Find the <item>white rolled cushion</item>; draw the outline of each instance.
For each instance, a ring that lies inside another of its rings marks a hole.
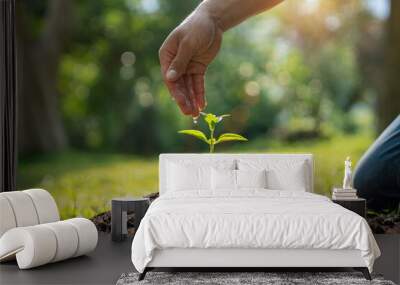
[[[36,267],[47,263],[54,262],[82,255],[94,250],[97,244],[98,236],[96,228],[91,221],[83,218],[75,218],[73,219],[26,227],[20,227],[9,230],[0,238],[0,261],[10,260],[16,257],[18,265],[20,269],[26,269]]]
[[[78,237],[78,247],[74,255],[74,257],[82,255],[94,250],[96,248],[98,240],[98,233],[96,228],[94,224],[90,220],[83,218],[72,218],[74,219],[65,220],[64,222],[68,223],[74,226],[77,231]]]
[[[11,206],[9,201],[4,196],[0,195],[0,237],[6,232],[10,229],[17,227],[15,218],[12,207]]]
[[[10,192],[4,192],[0,194],[0,195],[4,197],[8,200],[10,204],[14,214],[17,227],[23,227],[28,226],[35,225],[39,223],[38,216],[33,202],[30,196],[22,191],[12,191]]]
[[[54,199],[53,198],[50,193],[45,190],[41,189],[31,189],[22,191],[29,195],[33,202],[36,209],[37,215],[38,215],[39,223],[40,224],[55,222],[60,220],[58,209]]]
[[[237,187],[238,189],[245,188],[255,188],[260,189],[260,188],[264,189],[267,188],[267,172],[264,168],[263,170],[236,170],[236,175]]]
[[[26,269],[42,265],[51,262],[55,255],[57,246],[56,238],[52,230],[42,225],[35,225],[37,226],[21,227],[15,228],[8,231],[0,238],[0,261],[7,260],[15,256],[16,256],[17,262],[20,269]]]
[[[45,224],[43,226],[48,228],[53,231],[56,237],[57,247],[56,253],[55,253],[54,257],[51,262],[55,262],[73,257],[76,253],[78,249],[78,243],[79,241],[78,234],[73,225],[64,221],[60,221],[62,222],[57,222]]]
[[[217,191],[220,190],[230,190],[228,191],[236,190],[236,175],[235,170],[225,169],[218,169],[212,168],[211,173],[212,189]]]

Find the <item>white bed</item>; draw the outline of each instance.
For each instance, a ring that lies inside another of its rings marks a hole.
[[[137,270],[142,273],[141,279],[149,269],[156,267],[348,267],[360,268],[368,279],[375,260],[381,254],[366,220],[334,203],[327,198],[313,193],[313,157],[309,154],[294,155],[278,154],[161,154],[159,164],[160,198],[153,202],[141,223],[132,244],[132,261]],[[230,174],[234,175],[234,186],[229,184]],[[266,185],[260,185],[263,177],[265,172]],[[198,169],[193,176],[192,169]]]

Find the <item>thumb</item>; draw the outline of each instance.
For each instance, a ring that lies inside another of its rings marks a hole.
[[[171,63],[167,71],[166,76],[167,80],[171,81],[175,81],[183,75],[186,71],[188,65],[193,56],[193,49],[188,45],[184,43],[181,43],[178,48],[177,54]]]

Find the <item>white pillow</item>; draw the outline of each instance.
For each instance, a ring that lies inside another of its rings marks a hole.
[[[173,191],[185,191],[194,190],[211,189],[211,167],[204,166],[190,165],[185,165],[173,163],[169,163],[168,167],[168,181],[167,179],[168,186],[168,190]]]
[[[238,170],[258,170],[267,169],[267,188],[275,190],[300,191],[306,191],[309,187],[307,167],[307,164],[305,160],[292,160],[284,159],[286,160],[274,159],[263,160],[259,159],[238,159]]]
[[[300,191],[304,192],[308,189],[307,184],[307,180],[305,174],[305,164],[297,166],[297,168],[291,169],[284,172],[275,169],[273,170],[269,170],[267,173],[268,188],[276,190]]]
[[[208,191],[212,191],[211,182],[211,168],[222,169],[236,169],[236,160],[232,159],[212,159],[208,158],[202,159],[192,159],[186,158],[184,159],[175,159],[167,162],[166,169],[167,176],[166,179],[166,185],[167,191],[183,191],[187,190]]]
[[[263,170],[236,170],[236,175],[237,189],[244,188],[267,188],[267,172],[264,168]]]
[[[213,190],[227,190],[231,191],[240,189],[245,188],[267,188],[267,181],[266,170],[249,170],[251,171],[241,170],[219,169],[212,168],[211,173],[211,181]]]
[[[219,190],[223,189],[226,190],[235,190],[236,188],[236,170],[226,169],[218,169],[212,168],[211,173],[212,189],[215,190]]]

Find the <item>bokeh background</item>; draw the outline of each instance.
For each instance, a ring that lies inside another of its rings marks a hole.
[[[18,189],[38,187],[46,188],[55,196],[63,218],[79,215],[90,217],[110,208],[110,198],[118,196],[137,196],[158,191],[158,154],[164,152],[207,152],[207,147],[189,137],[177,134],[178,130],[185,128],[205,129],[204,125],[180,114],[162,82],[159,70],[158,49],[167,35],[200,2],[189,0],[20,0],[17,11],[17,33],[19,61],[19,150]],[[400,113],[399,67],[400,63],[400,0],[348,0],[344,1],[286,0],[283,4],[240,25],[225,34],[220,54],[210,67],[206,77],[207,112],[232,114],[217,131],[237,132],[249,138],[247,143],[240,142],[217,146],[217,152],[308,152],[316,155],[316,192],[330,196],[331,188],[342,183],[344,157],[350,155],[355,163],[381,131]]]

